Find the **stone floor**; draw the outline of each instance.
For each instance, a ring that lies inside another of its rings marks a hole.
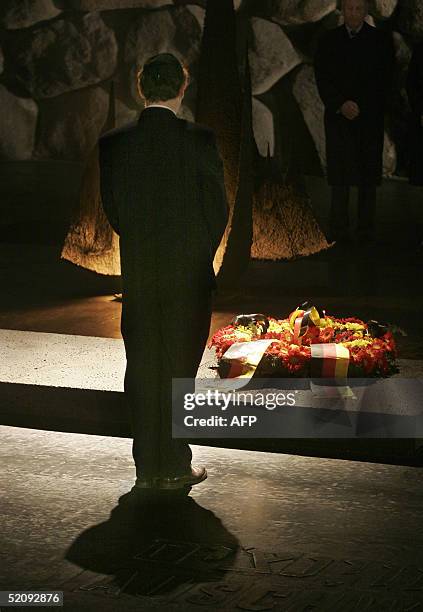
[[[64,590],[65,609],[74,612],[105,610],[218,610],[423,610],[423,472],[415,468],[193,446],[195,463],[206,465],[210,474],[206,482],[193,488],[190,497],[164,501],[129,495],[134,476],[129,440],[125,439],[2,427],[0,452],[1,472],[0,590]]]
[[[301,457],[301,451],[286,448],[284,454],[194,446],[195,461],[209,468],[209,478],[186,498],[153,500],[128,494],[134,477],[129,439],[1,426],[0,431],[0,589],[63,589],[68,612],[138,610],[191,610],[302,611],[423,610],[423,476],[420,468],[403,465],[388,465],[384,451],[375,457],[376,443],[372,448],[374,463],[340,460],[338,451],[316,446]],[[284,317],[307,298],[329,313],[387,320],[397,327],[400,357],[416,364],[415,376],[422,376],[418,364],[423,354],[423,296],[421,280],[422,192],[396,181],[383,184],[378,207],[378,243],[371,248],[336,249],[302,261],[278,263],[253,262],[239,287],[216,296],[211,333],[240,312],[260,312]],[[20,242],[5,235],[0,243],[0,328],[115,338],[119,337],[120,304],[113,295],[120,290],[118,279],[101,278],[59,260],[60,244],[42,245],[27,231]],[[327,197],[311,182],[316,216],[323,227],[327,220]]]

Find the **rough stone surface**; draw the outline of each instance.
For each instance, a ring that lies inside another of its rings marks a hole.
[[[118,50],[115,36],[112,30],[107,27],[98,13],[90,13],[83,16],[57,20],[51,23],[40,26],[34,30],[21,32],[12,40],[8,49],[16,67],[16,79],[36,98],[52,97],[105,80],[112,75],[115,70]]]
[[[392,16],[393,13],[398,4],[398,0],[371,0],[369,8],[370,13],[375,17],[379,19],[386,19]]]
[[[59,0],[61,1],[56,3],[65,9],[85,11],[109,10],[122,9],[140,8],[149,9],[154,9],[173,4],[173,0]]]
[[[120,127],[136,120],[141,112],[141,106],[139,109],[135,109],[128,107],[125,103],[118,99],[116,99],[115,104],[115,115],[116,127]]]
[[[318,21],[336,9],[337,4],[336,0],[255,0],[254,7],[260,15],[282,25],[296,25]]]
[[[342,24],[344,20],[342,12],[338,9],[329,14],[320,21],[319,25],[325,30],[327,30],[335,28]]]
[[[324,125],[323,121],[324,117],[324,108],[318,92],[315,77],[314,68],[309,65],[304,65],[298,70],[293,83],[293,94],[302,112],[306,124],[313,139],[322,167],[326,168],[326,159],[325,140]]]
[[[4,57],[3,52],[0,46],[0,74],[2,74],[4,67]]]
[[[253,212],[253,241],[251,252],[253,258],[266,260],[293,259],[299,256],[308,256],[326,249],[330,246],[317,222],[308,200],[289,186],[270,183],[265,182],[255,196]]]
[[[393,32],[393,38],[395,49],[396,61],[392,92],[392,97],[390,103],[391,110],[390,119],[391,134],[398,149],[399,158],[401,159],[401,151],[408,148],[409,114],[409,107],[408,96],[406,90],[406,83],[408,72],[409,63],[411,58],[412,50],[402,35],[397,32]]]
[[[178,115],[182,118],[189,121],[195,121],[196,99],[197,88],[195,82],[192,80],[185,93],[183,101]]]
[[[402,35],[397,32],[393,32],[393,38],[396,60],[395,65],[393,87],[391,105],[393,117],[393,124],[407,122],[409,109],[408,104],[408,98],[405,87],[408,73],[408,69],[412,54],[412,50]]]
[[[260,154],[263,156],[267,156],[269,150],[271,157],[274,153],[275,139],[273,114],[265,104],[253,97],[252,103],[253,121],[253,128],[255,140]]]
[[[289,39],[277,24],[273,24],[261,18],[252,18],[251,22],[253,33],[252,43],[249,52],[250,65],[252,85],[252,91],[254,95],[265,93],[268,90],[280,79],[301,62],[301,57],[294,48]]]
[[[52,0],[2,0],[0,7],[0,21],[6,29],[12,29],[25,28],[31,26],[40,21],[48,20],[57,16],[61,11],[55,5]]]
[[[129,68],[130,87],[133,99],[138,103],[139,97],[136,85],[136,73],[146,60],[153,55],[164,52],[172,53],[188,66],[198,57],[201,37],[201,29],[197,20],[189,10],[183,7],[177,7],[143,14],[139,16],[128,33],[125,50],[125,59]]]
[[[33,100],[21,98],[14,95],[2,85],[0,85],[0,106],[2,118],[0,122],[0,159],[19,160],[29,159],[32,154],[34,143],[34,136],[36,127],[38,112],[37,104]]]
[[[393,32],[393,40],[395,49],[396,65],[397,70],[407,70],[409,63],[411,59],[412,52],[410,47],[407,43],[404,38],[401,34],[397,32]]]
[[[399,28],[401,32],[414,38],[421,38],[423,35],[423,3],[419,0],[402,0],[399,6],[398,15],[398,20]]]
[[[192,13],[197,20],[201,28],[202,29],[203,29],[205,16],[205,9],[198,5],[193,4],[191,5],[187,5],[187,9]]]
[[[186,105],[182,105],[178,114],[178,117],[190,122],[194,122],[195,120],[194,113],[191,108]]]
[[[94,148],[107,117],[109,102],[108,93],[101,88],[95,88],[82,91],[72,92],[51,100],[44,100],[40,105],[39,135],[34,154],[35,159],[46,159],[77,160],[86,157]],[[117,110],[121,114],[121,108],[119,104]]]
[[[173,0],[175,5],[180,6],[184,6],[192,4],[195,5],[202,7],[204,9],[206,8],[207,0]],[[235,10],[238,10],[245,5],[247,5],[249,0],[233,0],[233,5]]]
[[[389,134],[385,132],[384,140],[383,161],[383,174],[385,177],[393,175],[396,169],[397,163],[397,159],[396,148],[394,143]]]

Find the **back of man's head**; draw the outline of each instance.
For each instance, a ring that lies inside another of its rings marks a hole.
[[[177,97],[186,84],[188,74],[186,70],[175,56],[169,53],[163,53],[150,58],[144,65],[138,74],[138,87],[140,95],[148,102],[154,102],[170,100]]]

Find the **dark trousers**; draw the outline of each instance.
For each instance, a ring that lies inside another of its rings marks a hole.
[[[163,295],[148,308],[142,305],[146,315],[133,322],[126,317],[124,338],[127,361],[124,386],[127,402],[130,408],[133,437],[133,456],[136,466],[137,476],[144,478],[174,476],[181,475],[190,468],[192,455],[189,445],[181,439],[172,439],[172,378],[195,378],[208,337],[211,315],[211,294],[185,295]]]
[[[330,217],[330,232],[335,240],[345,238],[349,235],[349,215],[348,210],[349,204],[350,186],[346,185],[334,185],[332,188],[332,193]],[[369,236],[373,234],[374,230],[374,222],[376,203],[376,185],[362,185],[358,187],[358,218],[357,231],[360,236]]]

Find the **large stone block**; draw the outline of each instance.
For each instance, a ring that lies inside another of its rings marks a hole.
[[[253,94],[258,95],[267,91],[282,77],[290,71],[301,62],[301,58],[299,54],[295,49],[289,39],[279,26],[263,19],[254,17],[251,21],[253,33],[252,42],[249,52],[249,56]]]
[[[199,24],[201,29],[203,29],[204,25],[205,15],[205,9],[198,5],[194,4],[190,4],[185,7],[194,15],[194,16],[197,20]]]
[[[415,39],[420,39],[423,35],[423,2],[420,0],[401,0],[398,9],[398,23],[400,31],[405,34],[411,36]]]
[[[65,10],[93,11],[104,10],[127,9],[136,8],[155,9],[167,5],[172,5],[174,0],[58,0],[57,4]]]
[[[196,81],[191,82],[186,90],[184,97],[178,116],[186,120],[191,121],[195,121],[196,102],[197,90]]]
[[[173,53],[180,61],[189,66],[198,58],[201,39],[201,29],[197,20],[191,12],[184,7],[172,7],[172,8],[148,12],[139,15],[135,22],[128,32],[124,54],[125,60],[129,68],[129,86],[134,102],[139,103],[139,95],[137,89],[137,80],[136,76],[139,68],[144,64],[147,59],[156,54],[164,52]]]
[[[267,156],[268,152],[273,156],[275,144],[274,121],[272,112],[264,103],[253,97],[252,104],[252,115],[254,136],[260,155]]]
[[[396,148],[395,144],[388,133],[386,131],[384,137],[383,160],[383,176],[387,177],[392,176],[395,172],[397,165],[397,157]]]
[[[0,21],[5,29],[12,29],[25,28],[33,25],[40,21],[48,20],[57,16],[61,11],[57,8],[52,0],[2,0],[0,7]]]
[[[386,19],[391,17],[398,4],[398,0],[370,0],[369,7],[370,12],[375,18],[380,19]]]
[[[404,38],[401,34],[397,32],[392,33],[395,51],[396,65],[396,71],[407,71],[411,59],[412,51],[410,47],[407,43]]]
[[[116,127],[118,128],[133,122],[137,120],[142,109],[143,108],[136,109],[128,107],[122,100],[116,99],[115,104],[115,119]]]
[[[318,21],[336,9],[337,5],[337,0],[254,0],[253,9],[255,13],[282,25],[298,25]]]
[[[116,39],[112,30],[106,26],[99,13],[89,13],[83,16],[57,20],[40,26],[29,31],[23,31],[16,34],[5,51],[13,58],[16,78],[31,94],[35,98],[47,98],[97,83],[110,77],[115,72],[118,50]]]
[[[205,9],[207,4],[207,0],[173,0],[174,4],[177,6],[196,5],[201,7]],[[233,0],[234,10],[238,10],[249,3],[249,0]]]
[[[34,158],[43,159],[79,160],[88,156],[93,149],[99,137],[106,120],[109,106],[109,94],[103,89],[100,87],[69,93],[53,99],[43,100],[40,104],[40,117],[37,142],[34,153]]]
[[[38,111],[37,105],[33,100],[21,98],[14,95],[2,85],[0,85],[0,106],[2,118],[0,122],[0,159],[18,160],[22,160],[31,158],[34,144],[34,137],[36,128]]]
[[[323,104],[319,95],[315,78],[314,68],[309,65],[303,65],[296,74],[293,83],[293,94],[302,112],[304,120],[313,139],[322,167],[326,168],[326,157],[324,123],[324,109]]]

